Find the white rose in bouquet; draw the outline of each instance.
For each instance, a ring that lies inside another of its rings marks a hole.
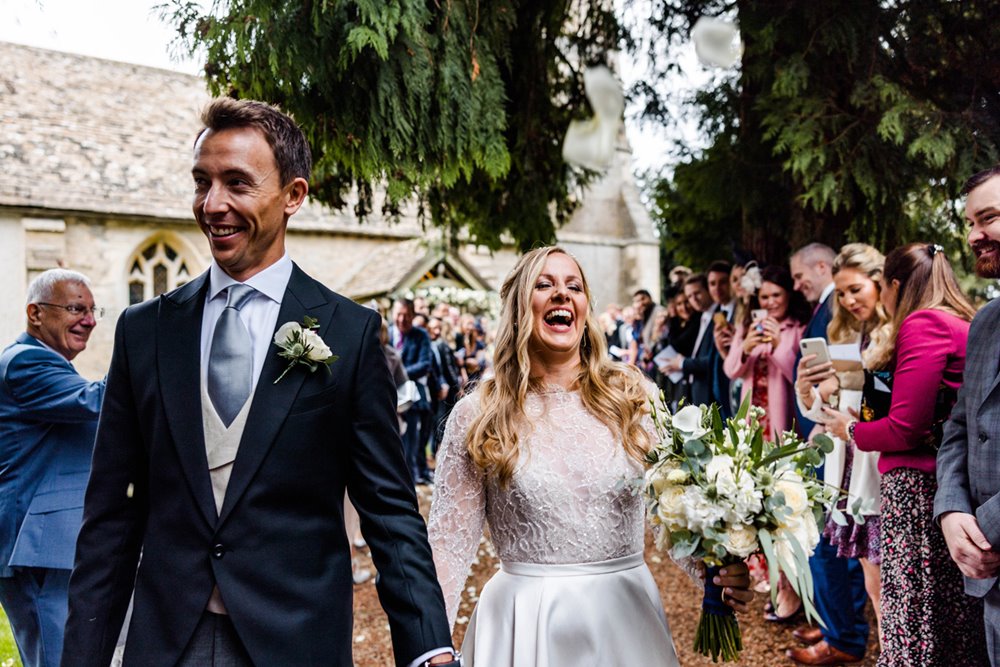
[[[775,553],[787,572],[788,576],[794,577],[798,576],[798,562],[794,555],[794,551],[790,539],[794,539],[803,552],[810,554],[819,541],[819,530],[814,516],[810,513],[797,516],[780,525],[774,532],[774,545]]]
[[[786,505],[791,511],[793,517],[797,517],[803,514],[809,507],[809,500],[808,493],[803,483],[802,479],[797,473],[790,471],[784,471],[774,484],[774,488],[776,492],[781,492],[784,496]]]
[[[734,463],[732,458],[728,455],[714,455],[705,470],[706,477],[710,483],[715,483],[718,492],[722,497],[731,498],[735,496],[738,490],[736,480],[734,476]]]
[[[674,483],[670,478],[671,473],[679,469],[679,465],[673,461],[666,461],[647,470],[645,477],[646,484],[651,486],[657,496],[663,492],[668,486]]]
[[[740,525],[731,526],[726,530],[724,543],[728,551],[732,554],[741,558],[746,558],[759,549],[758,536],[756,528],[751,525]]]
[[[669,471],[667,478],[668,481],[673,484],[683,484],[688,481],[690,476],[687,472],[679,468]]]
[[[684,487],[674,486],[669,486],[660,493],[656,509],[656,515],[660,522],[669,529],[685,528],[686,516],[684,501]]]

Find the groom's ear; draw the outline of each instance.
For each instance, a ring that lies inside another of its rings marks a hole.
[[[285,187],[286,193],[286,201],[284,209],[286,216],[290,216],[296,213],[303,204],[308,193],[308,183],[303,177],[297,177]]]

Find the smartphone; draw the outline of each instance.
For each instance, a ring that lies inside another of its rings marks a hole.
[[[768,317],[768,310],[766,309],[760,308],[751,310],[751,318],[758,332],[763,332],[762,321]]]
[[[714,326],[716,330],[727,328],[729,325],[725,312],[714,312],[713,318]]]
[[[803,357],[810,355],[816,355],[816,358],[807,363],[807,367],[812,367],[820,364],[832,362],[829,351],[825,338],[805,338],[800,341],[800,349]]]

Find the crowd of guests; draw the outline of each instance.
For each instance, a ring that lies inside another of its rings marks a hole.
[[[433,462],[450,412],[460,398],[473,390],[489,366],[489,357],[492,341],[489,332],[490,321],[488,317],[461,311],[458,307],[445,303],[429,304],[424,297],[410,298],[398,297],[384,319],[383,348],[399,394],[400,427],[406,459],[415,485],[432,485],[434,478]]]
[[[670,404],[715,402],[730,417],[745,398],[766,410],[764,425],[772,437],[793,429],[805,440],[825,432],[835,444],[818,473],[827,483],[843,490],[842,516],[829,519],[811,563],[815,602],[824,626],[800,625],[793,634],[804,646],[786,651],[799,664],[828,665],[862,661],[870,632],[863,609],[869,599],[874,609],[880,648],[879,665],[988,665],[987,642],[994,651],[994,637],[984,632],[982,595],[967,595],[962,574],[996,577],[997,558],[977,525],[949,531],[950,515],[970,517],[969,501],[944,503],[945,487],[968,487],[969,472],[961,463],[950,466],[958,481],[942,476],[938,453],[959,447],[966,433],[949,436],[945,429],[966,370],[967,343],[976,308],[961,289],[944,250],[934,243],[911,243],[884,254],[870,245],[855,242],[836,249],[814,242],[792,253],[787,265],[732,264],[719,259],[697,274],[683,267],[675,269],[662,306],[654,303],[647,291],[638,290],[630,307],[609,306],[600,318],[612,353],[621,361],[637,366],[659,385]],[[801,621],[802,603],[788,587],[780,584],[775,606],[768,603],[766,620],[782,623]],[[996,243],[975,231],[969,236],[977,255],[987,256]],[[809,347],[817,337],[827,340],[829,359]],[[990,380],[996,376],[997,358],[988,358]],[[984,182],[969,181],[972,192]],[[998,277],[986,268],[980,275]]]

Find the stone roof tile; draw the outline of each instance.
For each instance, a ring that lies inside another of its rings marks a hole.
[[[0,185],[0,206],[86,212],[191,221],[190,146],[201,126],[198,116],[210,97],[202,78],[167,70],[0,42]],[[350,206],[338,212],[310,202],[292,220],[292,224],[362,235],[419,236],[422,230],[413,210],[405,211],[398,222],[375,213],[362,223],[353,214]]]

